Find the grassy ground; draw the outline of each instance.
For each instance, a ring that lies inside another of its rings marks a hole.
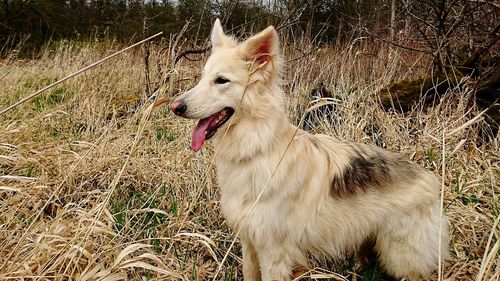
[[[17,279],[21,277],[44,280],[146,279],[173,280],[211,280],[235,236],[227,227],[220,213],[213,163],[213,148],[209,145],[196,155],[189,148],[191,132],[195,122],[173,117],[166,107],[148,115],[149,102],[144,102],[145,76],[142,52],[138,49],[127,53],[56,87],[0,117],[0,279]],[[376,48],[362,42],[356,42],[351,45],[339,47],[296,49],[301,44],[285,46],[284,86],[291,120],[296,124],[307,105],[310,93],[320,82],[342,102],[337,107],[333,124],[316,120],[314,130],[359,142],[385,144],[388,149],[398,151],[434,172],[443,181],[445,213],[450,217],[451,244],[449,248],[452,258],[443,268],[443,280],[498,280],[500,270],[498,237],[500,161],[499,137],[484,145],[476,136],[480,126],[485,126],[481,119],[472,120],[479,112],[466,106],[471,92],[468,80],[464,80],[442,100],[436,100],[434,108],[424,109],[417,105],[413,112],[401,114],[382,111],[377,104],[377,89],[394,80],[419,77],[425,73],[425,59],[412,54],[399,53],[386,47]],[[65,43],[44,51],[38,60],[0,60],[0,110],[46,85],[99,59],[119,48],[110,42],[97,44]],[[203,61],[182,60],[175,68],[163,70],[170,78],[162,85],[161,96],[172,96],[193,86]],[[380,271],[376,266],[361,268],[349,259],[343,267],[318,264],[311,277],[356,280],[379,280]],[[215,280],[242,280],[239,248],[235,245]],[[160,58],[164,69],[170,59],[166,51]],[[151,55],[151,71],[154,78],[156,57]],[[367,128],[378,127],[377,138]],[[437,273],[430,279],[438,280]]]

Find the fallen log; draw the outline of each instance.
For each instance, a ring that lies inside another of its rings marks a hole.
[[[446,93],[449,89],[457,86],[456,81],[460,81],[460,77],[453,77],[453,79],[449,79],[441,75],[442,76],[429,77],[412,80],[403,80],[388,85],[381,89],[378,94],[381,105],[385,110],[393,110],[397,112],[407,112],[413,109],[418,103],[423,102],[424,107],[432,106],[432,103]],[[500,72],[494,72],[489,77],[478,80],[476,90],[472,100],[470,106],[476,105],[480,111],[488,109],[485,115],[485,119],[490,128],[490,133],[495,137],[499,130],[500,118]]]
[[[393,83],[386,86],[379,91],[379,96],[382,107],[387,110],[392,109],[398,112],[409,112],[418,102],[423,101],[426,106],[430,105],[435,98],[444,95],[448,89],[457,85],[445,76],[436,76],[434,77],[428,77],[411,80],[404,80]]]

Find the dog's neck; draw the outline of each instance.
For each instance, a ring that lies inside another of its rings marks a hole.
[[[293,135],[295,128],[288,120],[284,107],[282,90],[275,84],[275,87],[262,89],[260,93],[252,92],[246,93],[258,95],[258,108],[254,108],[250,109],[246,106],[242,106],[241,110],[235,115],[232,123],[224,136],[226,128],[221,128],[219,133],[214,138],[214,143],[217,154],[217,161],[225,161],[237,163],[248,160],[257,155],[273,152],[283,151]]]

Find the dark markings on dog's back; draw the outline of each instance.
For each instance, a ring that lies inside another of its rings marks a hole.
[[[378,152],[374,152],[368,155],[362,154],[359,147],[355,149],[353,148],[354,153],[351,157],[349,162],[343,169],[340,174],[333,176],[331,189],[332,195],[338,197],[345,197],[355,195],[361,192],[365,192],[370,188],[377,188],[389,184],[393,179],[393,166],[400,162],[387,157]]]

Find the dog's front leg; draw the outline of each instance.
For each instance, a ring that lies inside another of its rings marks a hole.
[[[243,273],[244,281],[261,281],[261,275],[258,258],[254,248],[252,244],[248,241],[242,239],[243,264]]]
[[[262,281],[287,281],[291,280],[293,266],[289,254],[283,248],[279,247],[269,247],[265,249],[259,249],[258,253],[258,257],[260,265],[262,276]]]

